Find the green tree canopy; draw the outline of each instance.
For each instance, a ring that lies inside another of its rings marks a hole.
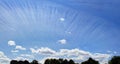
[[[99,64],[99,62],[91,58],[88,59],[88,60],[81,63],[82,64]]]
[[[112,58],[109,62],[109,64],[120,64],[120,56],[116,56],[112,57]]]
[[[73,60],[71,58],[69,61],[69,64],[75,64]]]
[[[12,60],[11,59],[10,64],[18,64],[18,61],[16,60]]]
[[[30,63],[33,64],[39,64],[37,60],[34,60]]]

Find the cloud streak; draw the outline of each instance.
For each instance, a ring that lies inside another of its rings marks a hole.
[[[66,44],[67,42],[67,40],[65,39],[60,39],[62,40],[58,40],[58,43],[62,44]]]
[[[36,51],[34,48],[30,48],[31,52],[34,53],[45,55],[51,55],[57,53],[55,51],[47,47],[41,47],[40,49],[36,49]]]
[[[14,48],[17,50],[25,50],[27,49],[19,45],[18,45]]]

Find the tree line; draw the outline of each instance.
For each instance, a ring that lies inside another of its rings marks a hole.
[[[70,60],[59,58],[61,59],[46,59],[44,63],[45,64],[79,64],[79,63],[75,63],[71,58]],[[20,61],[22,60],[18,61],[16,60],[12,60],[11,59],[10,64],[41,64],[36,60],[31,61],[33,62],[26,61],[28,60]],[[113,56],[111,60],[108,61],[108,64],[120,64],[120,56]],[[89,58],[89,59],[83,62],[81,62],[81,64],[99,64],[99,62],[92,58]]]

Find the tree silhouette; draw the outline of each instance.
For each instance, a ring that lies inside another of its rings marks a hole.
[[[67,59],[63,60],[64,59],[46,59],[44,63],[45,64],[75,64],[73,60],[72,59],[68,61]]]
[[[73,60],[71,58],[69,61],[69,64],[75,64]]]
[[[46,59],[44,63],[45,64],[50,64],[50,59]]]
[[[91,58],[88,59],[88,60],[81,63],[82,64],[99,64],[99,62]]]
[[[18,64],[18,61],[16,60],[12,60],[11,59],[10,64]]]
[[[61,63],[64,64],[68,64],[68,60],[66,59]]]
[[[120,56],[116,56],[112,57],[112,58],[109,62],[109,64],[120,64]]]
[[[24,64],[31,64],[26,60],[25,59]]]
[[[22,60],[18,61],[18,64],[24,64],[24,61],[20,61]]]
[[[57,60],[61,63],[59,64],[63,64],[62,63],[64,60],[61,58]]]
[[[34,60],[30,63],[33,64],[39,64],[37,60]]]

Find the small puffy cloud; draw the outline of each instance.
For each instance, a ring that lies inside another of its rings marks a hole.
[[[66,44],[67,42],[67,40],[65,39],[60,39],[62,40],[58,40],[58,43],[62,44]]]
[[[1,51],[0,52],[0,64],[9,64],[10,59]]]
[[[12,50],[10,51],[14,53],[19,52],[19,50]]]
[[[61,19],[60,17],[60,21],[64,21],[66,20],[62,17]]]
[[[11,52],[19,52],[19,50],[25,50],[27,49],[19,45],[16,45],[15,41],[10,40],[9,42],[8,40],[8,45],[11,46],[15,46],[15,50],[11,50]]]
[[[18,50],[25,50],[27,49],[19,45],[17,45],[15,49]]]
[[[36,51],[34,48],[30,48],[30,49],[32,52],[33,53],[37,53],[45,55],[50,55],[56,53],[55,51],[47,47],[41,47],[40,49],[36,49]]]
[[[11,46],[15,46],[15,44],[16,46],[15,41],[10,40],[9,42],[8,40],[8,45]]]

